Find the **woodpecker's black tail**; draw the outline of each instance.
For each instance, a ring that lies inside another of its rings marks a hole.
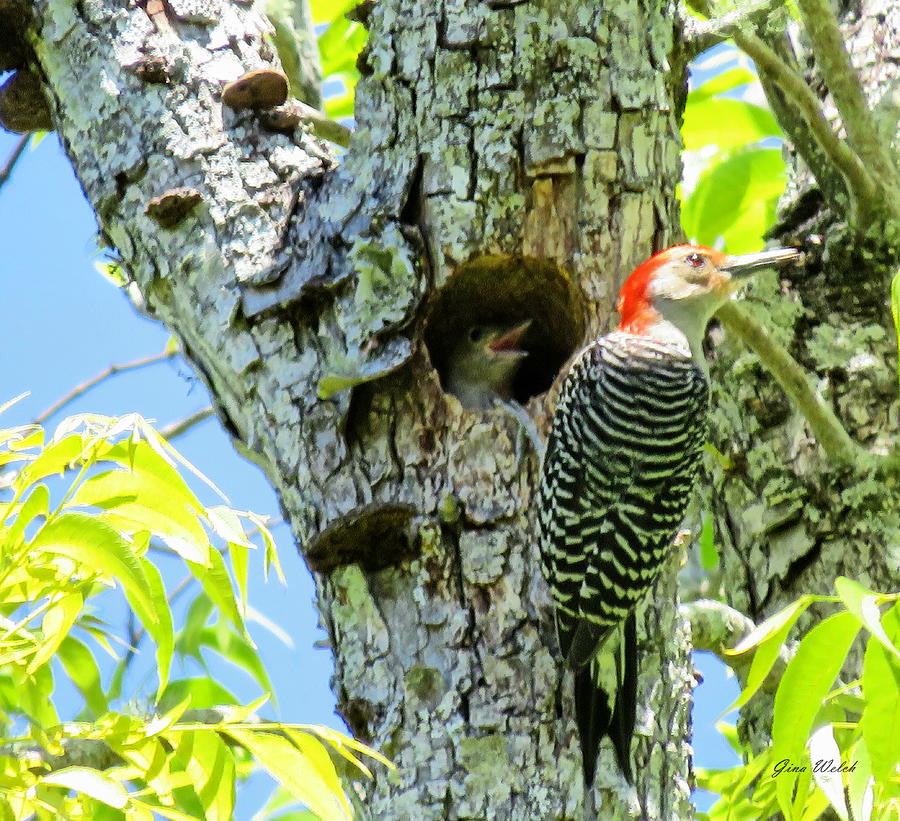
[[[576,718],[582,751],[585,783],[589,786],[593,783],[600,743],[603,736],[608,735],[613,744],[620,769],[629,783],[633,783],[631,764],[631,741],[635,725],[637,678],[637,651],[635,615],[631,612],[625,621],[617,647],[610,646],[604,650],[615,655],[613,659],[598,657],[576,669],[574,690]]]

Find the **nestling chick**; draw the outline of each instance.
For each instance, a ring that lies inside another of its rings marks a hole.
[[[465,408],[484,410],[492,408],[498,399],[505,401],[512,398],[512,383],[519,366],[528,353],[519,347],[521,340],[531,323],[530,319],[512,328],[493,324],[475,325],[468,328],[450,355],[447,379],[447,391],[457,397]]]

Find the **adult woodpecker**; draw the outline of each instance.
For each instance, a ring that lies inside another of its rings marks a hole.
[[[523,336],[531,324],[530,320],[512,327],[490,324],[474,325],[467,329],[450,355],[447,380],[447,390],[458,398],[464,407],[483,410],[492,408],[498,399],[506,401],[512,398],[512,381],[518,368],[527,352],[519,347]]]
[[[637,267],[623,284],[618,303],[621,319],[617,330],[588,344],[575,358],[561,386],[545,456],[538,495],[538,517],[542,562],[555,606],[557,630],[562,656],[575,673],[575,704],[586,785],[593,782],[600,741],[608,734],[624,777],[632,782],[630,750],[636,710],[637,656],[634,609],[659,575],[686,508],[700,462],[701,447],[705,439],[709,396],[708,369],[701,347],[705,329],[714,312],[727,300],[741,277],[751,271],[800,256],[796,250],[783,248],[735,257],[703,246],[680,245],[659,253]]]

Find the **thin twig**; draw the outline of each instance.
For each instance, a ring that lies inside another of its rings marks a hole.
[[[259,116],[263,123],[274,130],[281,130],[294,127],[298,121],[306,123],[315,135],[345,148],[349,146],[352,130],[339,122],[331,119],[323,112],[299,100],[292,98],[277,108],[260,112]]]
[[[103,381],[119,373],[140,368],[173,358],[180,353],[174,349],[160,352],[151,356],[125,363],[111,365],[93,377],[78,385],[41,413],[34,420],[34,424],[41,424],[64,407]]]
[[[859,77],[852,65],[830,2],[826,0],[799,0],[806,30],[812,44],[816,64],[820,69],[841,117],[849,144],[872,174],[875,180],[885,183],[886,194],[894,199],[889,205],[896,217],[900,217],[900,187],[897,168],[894,163],[889,144],[884,143],[859,81]]]
[[[335,120],[330,119],[322,112],[298,100],[296,103],[304,121],[309,123],[314,133],[318,136],[345,148],[349,146],[353,130]]]
[[[25,149],[31,134],[26,134],[21,136],[6,162],[0,173],[0,188],[10,179],[12,172]]]
[[[214,411],[211,405],[204,408],[178,421],[172,423],[166,426],[159,431],[160,435],[169,442],[188,432],[190,429],[214,415]]]
[[[734,302],[726,302],[716,314],[728,330],[738,335],[759,357],[806,419],[814,435],[829,459],[836,465],[849,466],[871,463],[872,456],[853,441],[833,412],[811,386],[805,371],[787,351],[773,339],[766,329],[744,309]]]
[[[748,3],[739,8],[717,17],[712,17],[708,5],[702,4],[700,0],[694,0],[690,7],[710,19],[702,20],[688,16],[683,19],[683,33],[691,60],[702,52],[722,42],[731,36],[729,32],[736,28],[746,28],[753,25],[753,19],[758,15],[766,14],[784,5],[783,0],[760,0]]]
[[[755,627],[753,621],[742,613],[717,600],[700,599],[680,604],[680,613],[690,624],[694,649],[713,653],[725,664],[734,671],[743,688],[754,656],[754,652],[732,655],[724,652],[734,646]],[[762,689],[769,692],[775,691],[792,653],[783,645],[772,669],[762,685]]]

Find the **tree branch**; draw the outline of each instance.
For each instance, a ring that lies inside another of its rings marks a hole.
[[[31,135],[27,134],[21,136],[2,169],[0,169],[0,189],[9,180],[14,169],[26,146]]]
[[[214,415],[214,411],[211,405],[204,408],[182,419],[172,423],[166,426],[159,431],[161,436],[168,441],[172,440],[187,433],[190,429]]]
[[[764,327],[743,308],[734,302],[726,302],[716,314],[728,330],[739,336],[759,357],[806,419],[815,437],[829,458],[835,465],[859,467],[860,463],[870,464],[874,457],[854,442],[831,410],[809,384],[807,373],[786,350],[775,341]]]
[[[740,683],[743,688],[753,658],[754,652],[732,655],[725,652],[736,644],[756,626],[750,618],[722,602],[705,598],[680,604],[680,612],[690,624],[694,649],[710,652],[716,656],[737,675]],[[772,669],[762,685],[762,690],[774,692],[783,674],[791,654],[786,646],[782,646]]]
[[[111,365],[93,377],[78,385],[34,418],[34,424],[42,424],[61,409],[108,378],[122,372],[137,369],[163,361],[174,358],[180,351],[174,350],[165,350],[157,354],[125,363]]]
[[[701,0],[697,0],[689,6],[709,19],[702,20],[692,17],[685,17],[682,23],[686,50],[688,60],[692,60],[704,51],[728,39],[733,29],[745,29],[754,25],[753,19],[759,15],[765,15],[783,5],[783,0],[760,0],[752,2],[718,17],[712,17],[709,12],[709,6],[705,5],[701,9]]]
[[[877,124],[864,96],[857,73],[852,65],[830,3],[826,0],[799,0],[807,33],[812,43],[816,64],[820,69],[842,119],[849,144],[877,181],[881,182],[885,195],[893,200],[887,203],[895,217],[900,217],[900,186],[897,169],[888,145],[882,142]]]
[[[345,148],[349,146],[352,133],[351,129],[337,121],[329,118],[321,111],[306,104],[299,100],[292,100],[286,105],[295,105],[302,120],[310,125],[313,133],[322,138]]]

